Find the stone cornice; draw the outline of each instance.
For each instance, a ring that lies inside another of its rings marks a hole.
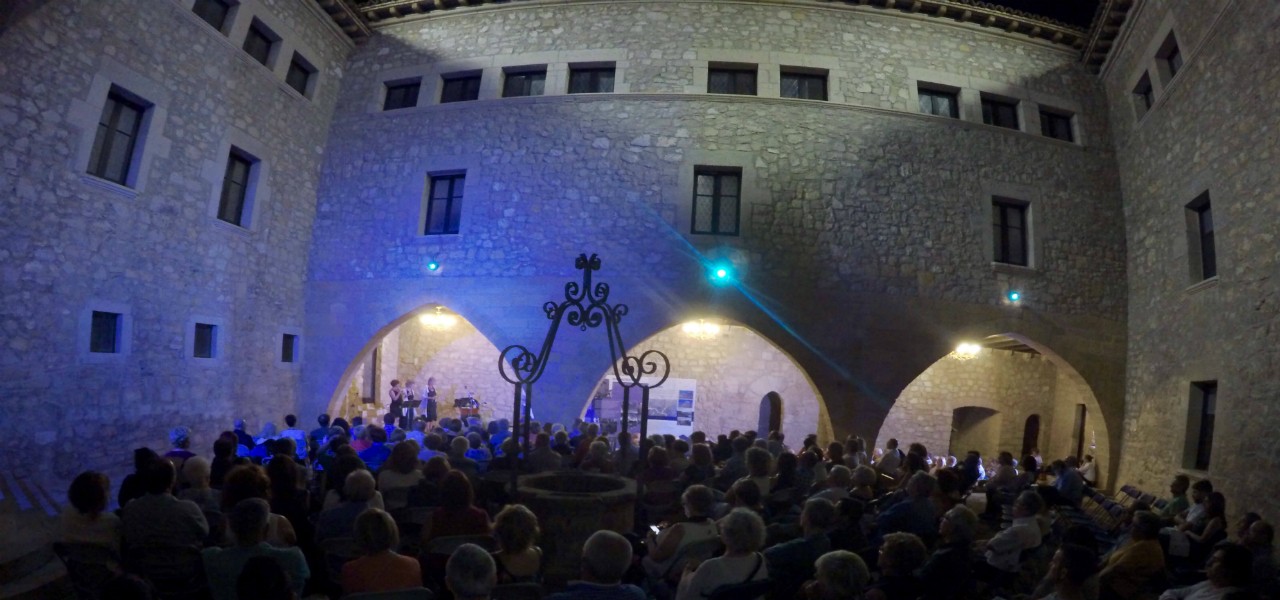
[[[1122,30],[1128,15],[1137,3],[1137,0],[1102,0],[1095,15],[1092,28],[1082,50],[1081,60],[1093,73],[1098,73],[1108,57],[1110,52]]]
[[[1091,48],[1100,46],[1087,30],[1042,17],[976,0],[757,0],[764,3],[809,5],[832,7],[845,6],[893,10],[993,28],[1039,40],[1043,40],[1084,51],[1088,42],[1093,41]],[[410,17],[489,6],[501,7],[521,3],[567,4],[578,1],[589,2],[597,0],[315,0],[357,42],[369,37],[372,27],[398,22]],[[1124,4],[1126,8],[1134,0],[1104,0],[1104,5]]]

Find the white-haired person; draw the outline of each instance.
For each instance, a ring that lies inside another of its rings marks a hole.
[[[182,469],[182,475],[188,486],[177,494],[178,499],[193,501],[205,512],[220,512],[220,492],[210,487],[211,464],[209,460],[200,456],[194,456],[185,460]]]
[[[803,586],[803,595],[806,600],[859,600],[863,598],[863,593],[870,579],[869,570],[861,557],[849,551],[838,550],[826,553],[818,558],[814,565],[815,577]]]
[[[383,592],[423,587],[420,565],[416,558],[402,556],[394,551],[400,545],[397,525],[387,512],[371,507],[360,514],[355,521],[355,539],[357,547],[363,556],[344,563],[341,572],[341,586],[344,594]]]
[[[736,508],[719,522],[720,537],[726,551],[722,556],[710,559],[698,565],[687,564],[676,594],[676,600],[702,600],[722,585],[747,583],[769,578],[768,565],[760,552],[765,540],[765,525],[759,514],[744,508]]]
[[[635,585],[625,584],[621,581],[631,564],[632,550],[630,542],[620,534],[606,530],[601,530],[590,536],[583,546],[580,572],[582,579],[570,581],[565,591],[548,596],[546,600],[648,600],[645,592]]]
[[[715,495],[711,488],[703,485],[691,485],[682,493],[681,500],[683,518],[668,526],[660,528],[658,532],[649,534],[646,540],[646,547],[650,550],[641,563],[647,575],[655,581],[680,574],[684,564],[675,564],[681,559],[684,548],[690,545],[719,537],[718,526],[711,517],[716,507]],[[672,578],[668,583],[679,583]]]
[[[452,554],[445,565],[445,584],[456,600],[488,600],[496,584],[496,568],[493,559],[489,553],[476,544],[461,544]]]
[[[343,501],[335,507],[322,511],[318,518],[314,535],[317,544],[329,538],[354,537],[356,519],[371,506],[376,493],[374,478],[370,472],[361,468],[349,473],[345,479],[343,487]]]
[[[969,597],[973,582],[971,547],[975,538],[979,520],[974,512],[962,504],[952,508],[943,515],[939,527],[939,541],[936,549],[920,570],[920,579],[924,586],[924,600],[943,600]]]

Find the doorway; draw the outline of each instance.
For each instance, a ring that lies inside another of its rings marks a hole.
[[[1026,456],[1032,453],[1031,450],[1039,447],[1040,418],[1038,414],[1032,414],[1025,419],[1024,432],[1020,456]]]
[[[759,408],[759,413],[757,429],[757,433],[761,438],[765,438],[770,432],[777,431],[781,431],[782,425],[782,400],[780,395],[775,391],[769,391],[762,399]]]

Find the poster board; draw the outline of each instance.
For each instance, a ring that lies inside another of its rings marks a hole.
[[[649,406],[649,413],[646,417],[648,434],[668,434],[678,437],[691,435],[694,430],[697,394],[697,380],[669,378],[663,385],[650,391]]]

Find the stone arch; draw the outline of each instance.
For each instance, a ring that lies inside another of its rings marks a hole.
[[[833,439],[832,428],[823,397],[805,370],[791,355],[758,331],[740,323],[717,318],[721,331],[709,339],[696,339],[682,332],[683,324],[675,324],[656,332],[632,347],[632,354],[655,348],[662,351],[671,359],[671,378],[675,380],[693,379],[697,381],[693,428],[712,435],[736,429],[745,431],[757,429],[761,401],[768,402],[770,395],[776,396],[784,435],[789,445],[796,446],[809,434],[816,433],[823,441]],[[620,411],[621,390],[614,384],[610,399],[612,407],[606,404],[602,412]],[[613,379],[612,370],[606,369],[600,379]],[[588,398],[579,414],[585,414],[593,399]],[[633,404],[640,402],[637,390],[632,395]]]
[[[1112,474],[1107,472],[1112,452],[1110,428],[1094,391],[1077,369],[1052,349],[1021,334],[1009,332],[987,337],[983,344],[1006,348],[986,347],[972,360],[958,360],[949,354],[936,360],[901,391],[886,415],[877,436],[876,448],[892,436],[904,443],[921,440],[934,454],[950,446],[949,438],[954,409],[964,406],[978,406],[1000,411],[998,449],[1013,452],[1021,450],[1027,418],[1034,414],[1040,418],[1040,448],[1046,460],[1074,454],[1075,442],[1072,432],[1075,405],[1084,404],[1087,410],[1086,437],[1083,441],[1086,453],[1093,454],[1100,469],[1099,486],[1103,486]],[[998,345],[990,341],[997,338],[1004,341]]]
[[[783,419],[783,401],[781,395],[772,390],[765,394],[760,403],[756,431],[763,435],[764,433],[782,429]]]
[[[438,417],[456,416],[452,400],[472,393],[482,404],[482,415],[488,418],[510,417],[512,401],[509,386],[501,378],[495,366],[500,350],[466,318],[437,303],[429,303],[407,312],[376,331],[348,364],[327,404],[327,410],[332,416],[380,415],[387,409],[389,380],[415,381],[418,389],[425,387],[427,378],[435,376],[439,402]],[[441,314],[455,319],[454,324],[446,329],[430,329],[425,323],[419,324],[420,317],[436,314],[438,308]],[[370,373],[370,356],[376,351],[380,354],[376,374]],[[371,386],[374,403],[364,405],[359,399],[369,394],[363,391]],[[369,379],[376,381],[376,385],[368,386]]]

